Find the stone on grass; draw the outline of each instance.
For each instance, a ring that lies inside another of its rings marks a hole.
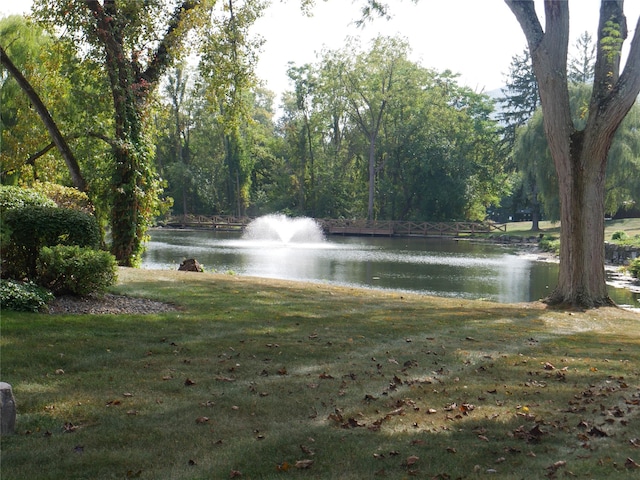
[[[15,434],[16,414],[16,407],[11,385],[5,382],[0,382],[0,435]]]
[[[178,269],[180,271],[203,272],[204,270],[197,260],[193,259],[185,259],[180,265]]]

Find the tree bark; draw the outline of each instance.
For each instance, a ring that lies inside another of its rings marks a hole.
[[[74,155],[49,112],[37,93],[20,71],[13,63],[4,50],[0,45],[0,59],[1,63],[9,72],[13,76],[20,87],[27,96],[33,105],[48,131],[55,145],[63,158],[68,169],[73,183],[76,188],[81,191],[86,192],[87,188],[87,184],[83,177],[78,163]]]
[[[626,36],[626,20],[623,13],[623,0],[602,0],[601,5],[594,85],[586,127],[582,130],[576,130],[571,117],[567,79],[567,60],[569,29],[569,8],[567,0],[544,0],[546,25],[544,31],[536,14],[533,0],[504,0],[519,21],[528,43],[535,74],[539,84],[545,131],[558,177],[561,215],[561,233],[560,270],[556,289],[547,300],[551,304],[588,308],[612,304],[608,295],[604,270],[604,191],[607,157],[614,134],[640,93],[640,18],[624,71],[619,75],[621,46]],[[612,25],[619,30],[620,40],[617,44],[609,29]]]

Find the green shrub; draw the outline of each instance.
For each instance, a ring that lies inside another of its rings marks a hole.
[[[10,231],[9,240],[3,250],[3,276],[16,279],[34,278],[37,258],[41,247],[59,245],[74,245],[98,248],[101,240],[101,235],[97,220],[91,215],[76,210],[50,207],[30,206],[19,208],[14,208],[4,213],[4,220]]]
[[[558,254],[560,250],[560,240],[553,236],[548,235],[544,235],[540,240],[539,244],[539,248],[544,251]]]
[[[626,240],[628,237],[627,233],[623,231],[617,231],[613,233],[611,237],[611,240],[615,241],[618,240]]]
[[[12,209],[30,206],[42,206],[55,207],[56,205],[54,201],[50,199],[43,193],[27,188],[23,188],[15,186],[10,186],[0,185],[0,212],[5,212]]]
[[[10,244],[11,233],[11,229],[4,220],[5,213],[13,209],[28,206],[41,206],[56,207],[55,203],[42,193],[30,189],[13,186],[0,185],[0,256],[4,259],[6,254],[3,248]]]
[[[54,298],[53,294],[49,291],[32,283],[21,283],[9,280],[0,280],[0,308],[3,309],[18,311],[27,311],[36,312],[44,309],[49,302]]]
[[[107,252],[84,247],[59,245],[52,247],[42,247],[37,262],[37,283],[50,290],[55,294],[63,294],[86,295],[92,293],[102,293],[110,286],[114,284],[117,276],[117,264],[114,256]]]
[[[630,264],[628,268],[632,276],[636,278],[640,278],[640,258],[635,258]]]
[[[95,210],[87,194],[73,187],[69,187],[49,182],[38,182],[33,185],[33,190],[41,193],[54,202],[60,208],[67,208],[82,211],[89,214],[93,214]]]

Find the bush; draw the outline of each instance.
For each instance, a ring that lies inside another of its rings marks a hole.
[[[35,206],[28,206],[20,208],[14,208],[5,213],[4,220],[11,233],[6,248],[2,247],[4,255],[3,275],[13,279],[34,278],[36,271],[36,262],[40,249],[45,246],[64,245],[74,245],[98,248],[101,238],[98,222],[93,216],[79,211],[69,209]]]
[[[60,208],[67,208],[82,211],[89,214],[94,214],[95,210],[87,194],[73,187],[69,187],[49,182],[38,182],[33,185],[33,190],[41,193],[54,202]]]
[[[0,280],[0,308],[9,310],[20,311],[27,311],[36,312],[44,309],[49,302],[54,298],[53,294],[49,291],[32,283],[20,283],[9,280]]]
[[[92,293],[103,293],[107,288],[115,283],[117,275],[117,264],[114,256],[107,252],[84,247],[59,245],[52,247],[42,247],[37,262],[37,283],[50,290],[56,295],[63,294],[86,295]]]
[[[628,268],[632,276],[636,278],[640,278],[640,258],[635,258],[630,264]]]
[[[613,241],[620,240],[626,240],[628,237],[627,233],[623,231],[617,231],[613,233],[611,238]]]
[[[10,243],[11,233],[11,229],[4,220],[5,213],[13,209],[29,206],[41,206],[54,207],[57,205],[42,193],[37,192],[33,190],[14,186],[10,186],[0,185],[0,247],[5,247]],[[0,255],[5,258],[4,248],[1,248]]]
[[[0,185],[0,212],[4,212],[16,208],[20,208],[28,206],[41,206],[54,207],[56,206],[55,202],[47,197],[44,193],[38,192],[32,189],[23,188],[15,186],[10,186]]]
[[[540,240],[539,244],[539,248],[544,251],[558,254],[560,250],[560,240],[557,238],[552,236],[544,235]]]

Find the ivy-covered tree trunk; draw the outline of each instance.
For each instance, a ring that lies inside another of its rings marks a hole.
[[[185,0],[175,11],[163,38],[143,72],[136,51],[130,51],[125,36],[125,30],[132,20],[124,10],[119,10],[115,0],[106,0],[102,3],[97,0],[86,0],[85,4],[95,20],[95,35],[104,48],[105,66],[110,82],[114,112],[115,139],[112,143],[112,153],[114,161],[111,183],[111,221],[112,251],[121,266],[134,266],[139,262],[142,251],[142,242],[153,212],[153,205],[157,196],[156,188],[157,183],[151,155],[144,137],[144,119],[149,95],[156,86],[162,73],[171,62],[170,45],[177,42],[179,38],[176,31],[187,12],[197,6],[198,2]]]
[[[626,19],[623,13],[623,0],[602,0],[601,5],[594,82],[586,126],[583,130],[577,130],[572,120],[569,101],[567,67],[569,28],[569,8],[567,0],[544,0],[546,26],[544,30],[536,14],[533,0],[505,0],[519,22],[527,39],[540,92],[545,131],[559,181],[561,228],[560,272],[557,287],[547,301],[552,304],[589,308],[612,303],[608,296],[604,270],[604,224],[605,174],[608,154],[615,132],[640,93],[640,18],[624,70],[620,73],[621,47],[627,35]]]

